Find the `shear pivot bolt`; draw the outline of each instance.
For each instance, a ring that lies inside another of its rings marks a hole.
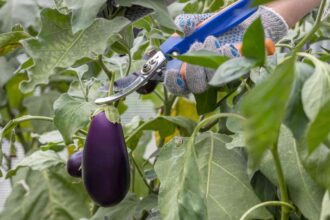
[[[143,72],[148,72],[151,68],[151,66],[147,64],[146,63],[143,67]]]

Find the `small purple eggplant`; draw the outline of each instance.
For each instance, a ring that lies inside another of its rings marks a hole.
[[[70,176],[75,177],[81,178],[82,174],[81,170],[81,166],[83,154],[82,150],[77,152],[73,153],[70,157],[67,162],[67,172],[68,172]]]
[[[99,205],[105,207],[116,205],[125,197],[129,189],[130,179],[130,169],[128,156],[121,124],[117,123],[111,123],[107,118],[104,112],[101,112],[92,119],[87,137],[83,154],[82,168],[83,174],[82,176],[85,187],[91,198]]]

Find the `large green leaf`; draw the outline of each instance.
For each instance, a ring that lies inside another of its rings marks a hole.
[[[300,139],[304,134],[306,127],[309,122],[309,120],[304,110],[302,100],[301,94],[302,92],[302,88],[306,80],[313,74],[314,70],[310,65],[303,63],[298,62],[297,65],[293,87],[291,93],[290,99],[286,113],[285,121],[284,122],[287,127],[291,130],[295,138]]]
[[[135,213],[135,209],[138,202],[138,198],[134,195],[133,194],[129,194],[121,203],[113,207],[109,208],[99,208],[95,214],[90,220],[110,219],[133,219]]]
[[[196,124],[193,120],[180,116],[160,116],[158,117],[150,120],[146,122],[129,135],[126,143],[129,148],[134,149],[140,136],[142,131],[147,130],[158,131],[161,137],[165,138],[166,137],[174,133],[177,127],[180,131],[181,135],[185,136],[189,136],[191,135]]]
[[[197,163],[197,158],[195,154],[193,154],[195,148],[189,143],[189,139],[177,138],[179,139],[174,139],[162,148],[161,152],[155,165],[155,170],[161,182],[161,186],[158,198],[161,215],[163,220],[186,219],[196,220],[199,219],[207,219],[207,214],[205,196],[203,192],[201,177],[202,177]]]
[[[193,147],[196,151],[196,157],[199,168],[188,167],[187,161],[187,151],[189,151],[188,138],[180,138],[174,139],[162,148],[161,152],[155,165],[155,169],[161,183],[159,198],[159,205],[163,220],[176,219],[239,219],[243,213],[253,206],[260,202],[249,183],[249,178],[247,174],[247,160],[239,149],[228,150],[225,145],[227,142],[225,136],[212,133],[206,133],[197,137],[197,140]],[[184,178],[192,184],[201,184],[202,189],[199,196],[206,199],[208,218],[199,216],[195,213],[202,204],[203,200],[191,200],[193,209],[181,209],[188,205],[189,201],[181,200],[182,194],[195,194],[199,191],[192,192],[181,184]],[[249,216],[249,219],[267,219],[271,218],[270,214],[264,209],[258,209]]]
[[[36,170],[41,171],[49,168],[55,166],[62,164],[62,165],[65,163],[56,152],[52,151],[37,151],[24,158],[19,162],[15,168],[9,171],[8,172],[6,176],[7,178],[12,176],[16,174],[16,172],[22,168],[27,167],[31,168],[32,170]]]
[[[206,91],[200,94],[194,94],[196,102],[196,106],[198,114],[201,115],[211,112],[217,107],[217,101],[218,93],[217,88],[213,88],[211,87]]]
[[[106,48],[108,38],[113,34],[118,32],[130,22],[122,16],[110,21],[102,19],[97,19],[92,25],[85,29],[74,34],[71,33],[70,15],[63,15],[56,10],[46,9],[41,12],[42,20],[42,29],[37,38],[33,38],[22,41],[22,43],[25,49],[34,60],[35,64],[33,67],[28,70],[30,80],[21,84],[22,91],[27,92],[33,90],[36,85],[41,84],[47,84],[49,76],[55,73],[56,68],[61,67],[65,68],[71,66],[78,60],[85,57],[92,57],[93,53],[102,53]]]
[[[92,103],[87,102],[83,99],[80,99],[71,97],[67,94],[63,94],[55,101],[54,106],[55,114],[54,121],[55,125],[62,135],[64,139],[67,144],[72,142],[72,137],[74,133],[78,130],[83,128],[89,123],[92,113],[96,110],[97,106]]]
[[[315,118],[321,108],[330,97],[330,64],[320,61],[316,59],[312,59],[315,66],[315,71],[313,75],[306,81],[303,87],[302,94],[303,107],[309,119],[312,120]]]
[[[4,209],[0,216],[2,220],[22,219],[31,220],[59,220],[75,220],[88,217],[90,216],[90,201],[81,183],[74,183],[74,180],[66,174],[63,167],[55,168],[48,171],[32,171],[25,169],[18,173],[26,172],[25,177],[17,180],[10,195],[6,201]]]
[[[75,33],[81,30],[86,28],[92,24],[96,17],[96,16],[100,10],[101,6],[105,4],[106,0],[96,0],[92,1],[88,0],[66,0],[66,1],[68,8],[72,10],[72,27],[73,33]]]
[[[330,199],[329,192],[326,192],[323,199],[322,208],[321,216],[320,220],[330,220],[330,208],[329,210],[330,204]]]
[[[256,65],[263,65],[266,59],[265,39],[264,36],[264,28],[260,17],[254,21],[248,28],[245,33],[243,39],[243,43],[242,52],[245,57],[254,59],[257,61]]]
[[[40,10],[38,6],[34,0],[24,0],[26,1],[18,0],[11,0],[6,2],[4,6],[0,9],[0,30],[3,32],[9,32],[15,24],[21,24],[25,27],[27,28],[31,26],[36,26],[37,21],[38,21]]]
[[[322,199],[324,191],[321,187],[314,182],[314,181],[306,171],[302,164],[300,160],[299,154],[296,142],[291,133],[288,129],[283,126],[281,130],[281,133],[279,138],[278,149],[284,174],[287,187],[291,198],[294,203],[299,209],[303,214],[303,215],[309,219],[319,219],[321,208]],[[261,167],[261,171],[276,185],[278,184],[276,174],[276,172],[272,156],[269,152],[262,161]]]
[[[31,36],[27,33],[22,31],[14,31],[16,32],[11,32],[0,34],[0,56],[2,56],[12,51],[21,46],[20,42],[18,41],[29,37]]]
[[[185,54],[174,57],[180,60],[190,64],[202,66],[204,67],[216,69],[217,68],[223,63],[229,59],[228,57],[222,56],[214,52],[205,50],[201,50],[199,51],[195,51],[189,52]]]
[[[44,93],[39,96],[31,96],[24,99],[23,104],[27,109],[29,115],[48,116],[52,117],[53,115],[54,117],[53,105],[54,101],[58,98],[60,94],[58,92],[52,91],[48,93]],[[40,134],[54,129],[54,127],[52,123],[40,121],[31,121],[34,131]]]
[[[240,78],[245,75],[249,73],[252,68],[256,65],[256,60],[243,57],[237,57],[239,58],[234,58],[226,62],[219,67],[215,73],[212,79],[210,80],[209,85],[217,87],[220,87],[230,82]]]
[[[329,190],[330,190],[330,149],[323,144],[322,144],[316,149],[311,153],[309,153],[306,144],[306,142],[302,140],[301,142],[301,139],[298,143],[299,151],[302,163],[303,163],[305,168],[315,181],[323,187]]]
[[[242,112],[247,119],[244,123],[246,143],[249,154],[251,156],[249,161],[251,166],[254,167],[259,163],[266,150],[272,147],[277,141],[280,127],[285,115],[285,112],[294,78],[295,64],[295,58],[288,58],[280,64],[275,70],[273,74],[269,76],[266,80],[259,84],[246,96],[242,102]]]
[[[308,129],[307,134],[307,142],[308,148],[310,152],[314,151],[321,143],[327,139],[330,133],[330,98],[320,109],[320,110],[315,119],[311,124]]]
[[[129,193],[123,201],[117,205],[113,207],[107,208],[99,208],[95,214],[89,220],[111,219],[117,220],[121,219],[126,220],[137,219],[141,219],[142,214],[144,210],[148,213],[152,211],[150,210],[156,207],[157,207],[157,198],[155,195],[151,194],[143,199],[139,199],[136,195],[132,194]]]

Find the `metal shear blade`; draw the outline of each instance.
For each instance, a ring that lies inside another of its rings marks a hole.
[[[100,105],[105,104],[109,104],[113,102],[117,101],[128,95],[132,93],[147,83],[151,78],[156,77],[157,77],[157,72],[158,74],[161,70],[162,65],[163,66],[166,61],[166,59],[165,55],[161,52],[157,52],[153,57],[151,57],[143,67],[143,68],[139,74],[137,73],[135,74],[136,78],[135,79],[132,77],[133,82],[129,83],[129,85],[121,90],[117,89],[117,93],[112,96],[96,99],[95,103]]]

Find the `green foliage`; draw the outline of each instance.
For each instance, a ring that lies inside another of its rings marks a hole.
[[[277,66],[272,75],[267,78],[264,82],[256,86],[244,99],[242,106],[242,114],[248,118],[244,126],[245,128],[245,136],[247,145],[247,149],[250,155],[251,166],[253,167],[257,166],[266,150],[271,148],[277,144],[278,134],[280,127],[285,115],[285,112],[289,97],[294,77],[295,67],[295,62],[294,57],[287,59]]]
[[[5,210],[0,215],[1,219],[9,220],[12,219],[26,219],[30,220],[37,219],[59,219],[72,220],[82,218],[90,215],[89,211],[90,201],[87,195],[84,191],[81,183],[74,183],[72,178],[68,176],[62,166],[60,167],[53,167],[52,169],[44,171],[31,171],[27,169],[22,170],[20,179],[19,177],[14,185],[13,192],[6,201]],[[19,208],[17,204],[20,204],[23,208]]]
[[[106,18],[98,17],[108,1],[66,0],[0,0],[0,174],[11,181],[13,188],[0,215],[0,219],[41,219],[67,220],[86,219],[168,220],[187,219],[205,220],[228,219],[258,219],[329,220],[330,160],[330,68],[329,64],[330,50],[324,46],[320,51],[308,46],[325,39],[329,39],[329,20],[324,14],[325,0],[323,0],[318,15],[312,13],[301,20],[278,45],[275,56],[266,56],[264,33],[261,18],[256,19],[246,31],[242,44],[242,57],[229,59],[210,51],[196,51],[176,56],[179,60],[215,71],[208,90],[201,94],[177,97],[170,93],[159,83],[154,92],[136,97],[141,103],[150,102],[157,116],[143,120],[137,116],[128,123],[121,119],[130,163],[131,180],[129,192],[124,200],[112,207],[97,207],[85,190],[81,179],[70,177],[66,172],[66,156],[78,150],[83,150],[93,114],[109,109],[107,116],[117,122],[126,110],[136,110],[125,98],[109,106],[96,106],[93,101],[112,92],[109,85],[109,78],[118,79],[128,73],[140,71],[145,61],[143,57],[150,49],[157,49],[175,31],[180,34],[171,17],[180,13],[200,13],[213,12],[235,1],[193,0],[178,0],[167,8],[164,0],[118,0]],[[149,14],[133,22],[123,17],[133,4],[154,10]],[[14,165],[12,161],[17,152],[24,152],[24,158]],[[270,0],[254,0],[253,5],[265,4]],[[2,151],[2,145],[10,147],[10,152]]]
[[[228,60],[228,58],[223,56],[219,56],[217,53],[209,51],[202,50],[200,51],[195,51],[189,52],[185,54],[176,56],[175,58],[176,58],[187,63],[204,66],[204,67],[216,69],[218,67],[223,63]]]
[[[86,101],[82,99],[73,98],[67,94],[64,94],[59,97],[54,104],[55,117],[54,118],[54,123],[57,128],[61,133],[64,139],[67,144],[72,142],[72,136],[80,129],[84,128],[88,124],[93,113],[96,109],[95,105]]]
[[[61,158],[60,158],[58,154],[52,151],[37,151],[26,157],[21,161],[19,162],[15,168],[15,169],[8,171],[6,178],[10,177],[16,174],[16,172],[22,168],[27,167],[32,168],[30,169],[35,170],[42,171],[48,168],[62,164],[63,166],[64,162]]]
[[[160,195],[159,202],[161,214],[163,219],[180,219],[180,216],[189,216],[194,219],[200,219],[202,212],[193,214],[184,212],[192,212],[191,208],[188,204],[192,205],[196,211],[200,208],[207,210],[208,219],[238,219],[248,209],[260,201],[254,193],[252,188],[249,182],[249,178],[246,172],[247,166],[247,162],[243,153],[239,149],[229,150],[224,146],[228,141],[228,137],[211,133],[207,133],[197,137],[196,143],[191,146],[188,138],[178,138],[173,140],[163,147],[155,166],[156,172],[161,182]],[[269,219],[269,213],[265,210],[261,209],[250,218]],[[189,156],[193,156],[196,160],[198,168],[192,167],[194,164],[188,161]],[[200,187],[199,191],[188,192],[191,188],[186,187],[192,185]],[[179,199],[183,195],[195,196],[190,198],[191,202]],[[189,151],[196,151],[194,156],[189,154]],[[184,185],[181,182],[185,180],[188,184]],[[196,173],[195,168],[201,171]],[[241,201],[244,197],[244,202]],[[196,195],[197,192],[201,193]]]
[[[299,156],[298,147],[290,131],[286,128],[282,126],[279,138],[278,148],[280,157],[282,160],[282,164],[284,171],[289,193],[292,200],[303,214],[303,215],[309,219],[319,219],[321,203],[324,192],[324,190],[316,184],[304,168]],[[261,170],[264,174],[267,177],[277,186],[275,167],[273,165],[271,154],[267,154],[263,160],[261,166]]]
[[[74,64],[74,61],[86,57],[92,57],[92,52],[97,53],[102,53],[106,45],[109,36],[119,31],[129,23],[125,18],[119,18],[112,21],[109,21],[101,19],[96,20],[90,27],[72,35],[70,21],[70,15],[66,15],[60,14],[57,10],[45,9],[41,14],[43,23],[42,25],[42,29],[37,38],[33,38],[22,41],[24,48],[30,56],[34,59],[35,65],[28,70],[30,80],[21,84],[22,91],[27,92],[31,92],[38,84],[46,84],[49,82],[48,78],[55,73],[56,69],[60,67],[65,68],[69,67]],[[45,59],[46,56],[49,59]]]
[[[21,31],[14,31],[16,32],[12,32],[0,34],[0,56],[2,56],[10,52],[11,52],[21,46],[19,42],[21,40],[29,37],[29,34],[25,32]]]
[[[211,86],[218,87],[222,86],[228,83],[240,78],[245,75],[249,73],[252,68],[256,65],[256,61],[252,59],[249,59],[244,57],[240,57],[238,58],[234,58],[225,63],[219,67],[215,73],[215,74],[209,83]]]
[[[263,65],[266,59],[266,54],[264,32],[264,30],[261,19],[260,17],[254,21],[249,27],[244,35],[243,42],[242,53],[245,57],[255,59],[256,61],[256,65]]]

